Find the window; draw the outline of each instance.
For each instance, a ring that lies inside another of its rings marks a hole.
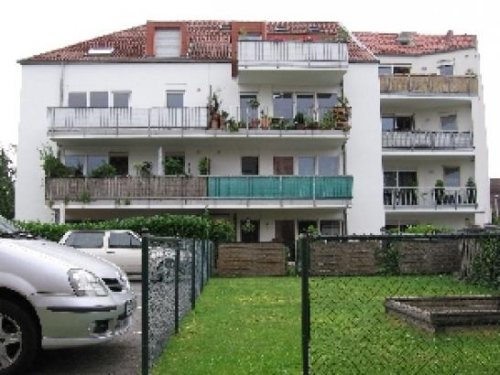
[[[314,95],[312,94],[297,94],[296,113],[301,113],[305,115],[306,116],[313,117],[314,113]]]
[[[413,171],[389,171],[384,173],[384,187],[412,187],[417,186],[417,173]]]
[[[379,66],[378,71],[379,75],[391,75],[392,73],[392,67],[390,66]]]
[[[335,106],[337,101],[337,97],[336,94],[326,93],[318,93],[317,96],[317,104],[318,108],[319,120],[323,119],[324,115]]]
[[[84,174],[85,162],[85,156],[83,155],[65,155],[65,165],[68,167],[72,168],[74,171],[75,176],[83,176]]]
[[[442,65],[438,67],[441,76],[452,76],[454,70],[453,65],[447,64],[446,65]]]
[[[298,157],[298,175],[303,176],[311,176],[315,175],[315,157]]]
[[[328,236],[340,235],[341,233],[341,228],[340,221],[336,220],[321,220],[320,223],[320,231],[321,235]]]
[[[68,107],[73,108],[82,108],[87,107],[87,96],[86,92],[69,92],[68,95]]]
[[[104,91],[105,92],[90,92],[90,107],[97,108],[107,108],[108,106],[108,92]]]
[[[335,176],[339,174],[339,157],[337,156],[320,156],[318,159],[318,175],[321,176]]]
[[[382,117],[382,131],[409,131],[413,130],[414,125],[414,121],[413,116],[395,116],[387,115]]]
[[[128,160],[128,156],[125,154],[110,154],[109,159],[109,164],[113,166],[114,167],[116,171],[118,176],[124,176],[128,175],[129,171]]]
[[[410,74],[410,67],[408,66],[394,66],[393,69],[393,74]]]
[[[247,32],[239,35],[238,39],[241,41],[258,41],[262,40],[262,34],[258,32]]]
[[[184,92],[177,92],[167,91],[167,108],[183,108],[184,106]]]
[[[458,167],[444,167],[443,169],[444,181],[444,185],[447,187],[459,187],[460,185],[460,168]]]
[[[103,242],[104,232],[72,232],[68,237],[64,245],[70,246],[76,248],[91,248],[96,249],[103,248]]]
[[[109,238],[109,248],[141,248],[141,241],[131,234],[126,232],[111,232]]]
[[[164,164],[164,171],[165,175],[180,175],[184,173],[185,169],[185,159],[184,155],[179,155],[174,154],[170,155],[166,155],[165,157]]]
[[[130,93],[128,92],[113,92],[113,107],[120,108],[128,108],[129,106]]]
[[[273,96],[273,109],[274,117],[282,118],[287,121],[292,121],[294,116],[293,111],[293,104],[292,93],[274,93]]]
[[[241,160],[241,167],[242,175],[258,175],[259,173],[259,161],[258,157],[242,157]]]
[[[108,160],[107,156],[101,155],[89,155],[87,156],[86,175],[89,176],[93,171],[93,170],[102,165],[108,162]]]
[[[257,100],[257,94],[240,94],[240,110],[241,112],[240,116],[240,120],[246,124],[249,120],[258,118],[258,109],[251,105],[251,102]]]
[[[154,41],[155,53],[155,57],[180,57],[181,51],[181,37],[179,29],[160,29],[155,31]]]
[[[274,175],[293,175],[293,157],[274,157],[273,160]]]
[[[457,131],[457,119],[456,115],[450,115],[448,116],[442,116],[440,117],[441,123],[441,127],[443,131]]]
[[[302,221],[298,221],[298,230],[299,234],[307,234],[307,232],[308,228],[312,227],[317,228],[317,221],[315,220],[300,220]]]

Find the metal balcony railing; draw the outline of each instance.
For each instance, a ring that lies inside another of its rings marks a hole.
[[[407,208],[411,209],[418,208],[432,208],[436,209],[445,208],[456,208],[454,209],[464,208],[477,207],[477,192],[475,188],[469,187],[445,187],[441,188],[431,187],[384,187],[383,198],[386,209],[396,209]]]
[[[238,60],[239,66],[250,67],[296,67],[309,68],[313,67],[330,68],[343,68],[347,67],[348,61],[348,49],[346,43],[326,42],[308,42],[286,41],[240,41],[238,44]]]
[[[454,131],[450,132],[438,131],[382,131],[382,147],[386,149],[411,149],[424,150],[428,149],[432,150],[439,149],[462,149],[469,150],[473,149],[473,132],[462,132]]]

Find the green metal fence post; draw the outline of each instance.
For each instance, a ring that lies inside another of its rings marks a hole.
[[[149,295],[149,236],[147,230],[143,230],[142,233],[142,301],[142,338],[141,336],[142,344],[142,355],[141,359],[142,375],[148,375],[149,371]]]
[[[174,315],[175,333],[179,333],[179,279],[180,257],[180,243],[184,244],[186,242],[182,239],[175,251],[175,262],[174,264],[175,268],[174,273]]]
[[[191,309],[193,310],[195,309],[196,299],[196,241],[193,237],[192,241],[191,260]]]
[[[300,239],[301,244],[302,278],[301,277],[302,283],[302,348],[303,370],[303,375],[309,375],[309,353],[310,331],[310,316],[309,283],[309,239],[305,238]]]

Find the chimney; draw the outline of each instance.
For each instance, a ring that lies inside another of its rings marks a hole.
[[[410,32],[404,31],[406,32],[402,32],[398,35],[397,40],[400,44],[405,45],[410,45],[413,39],[413,34],[414,36],[415,32]]]

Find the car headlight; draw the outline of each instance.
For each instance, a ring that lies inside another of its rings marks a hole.
[[[81,269],[72,269],[68,271],[68,276],[69,282],[74,291],[77,296],[108,296],[108,290],[102,280],[93,274],[85,270]]]
[[[118,273],[118,277],[121,283],[127,291],[130,290],[130,284],[129,280],[124,271],[120,269]]]

